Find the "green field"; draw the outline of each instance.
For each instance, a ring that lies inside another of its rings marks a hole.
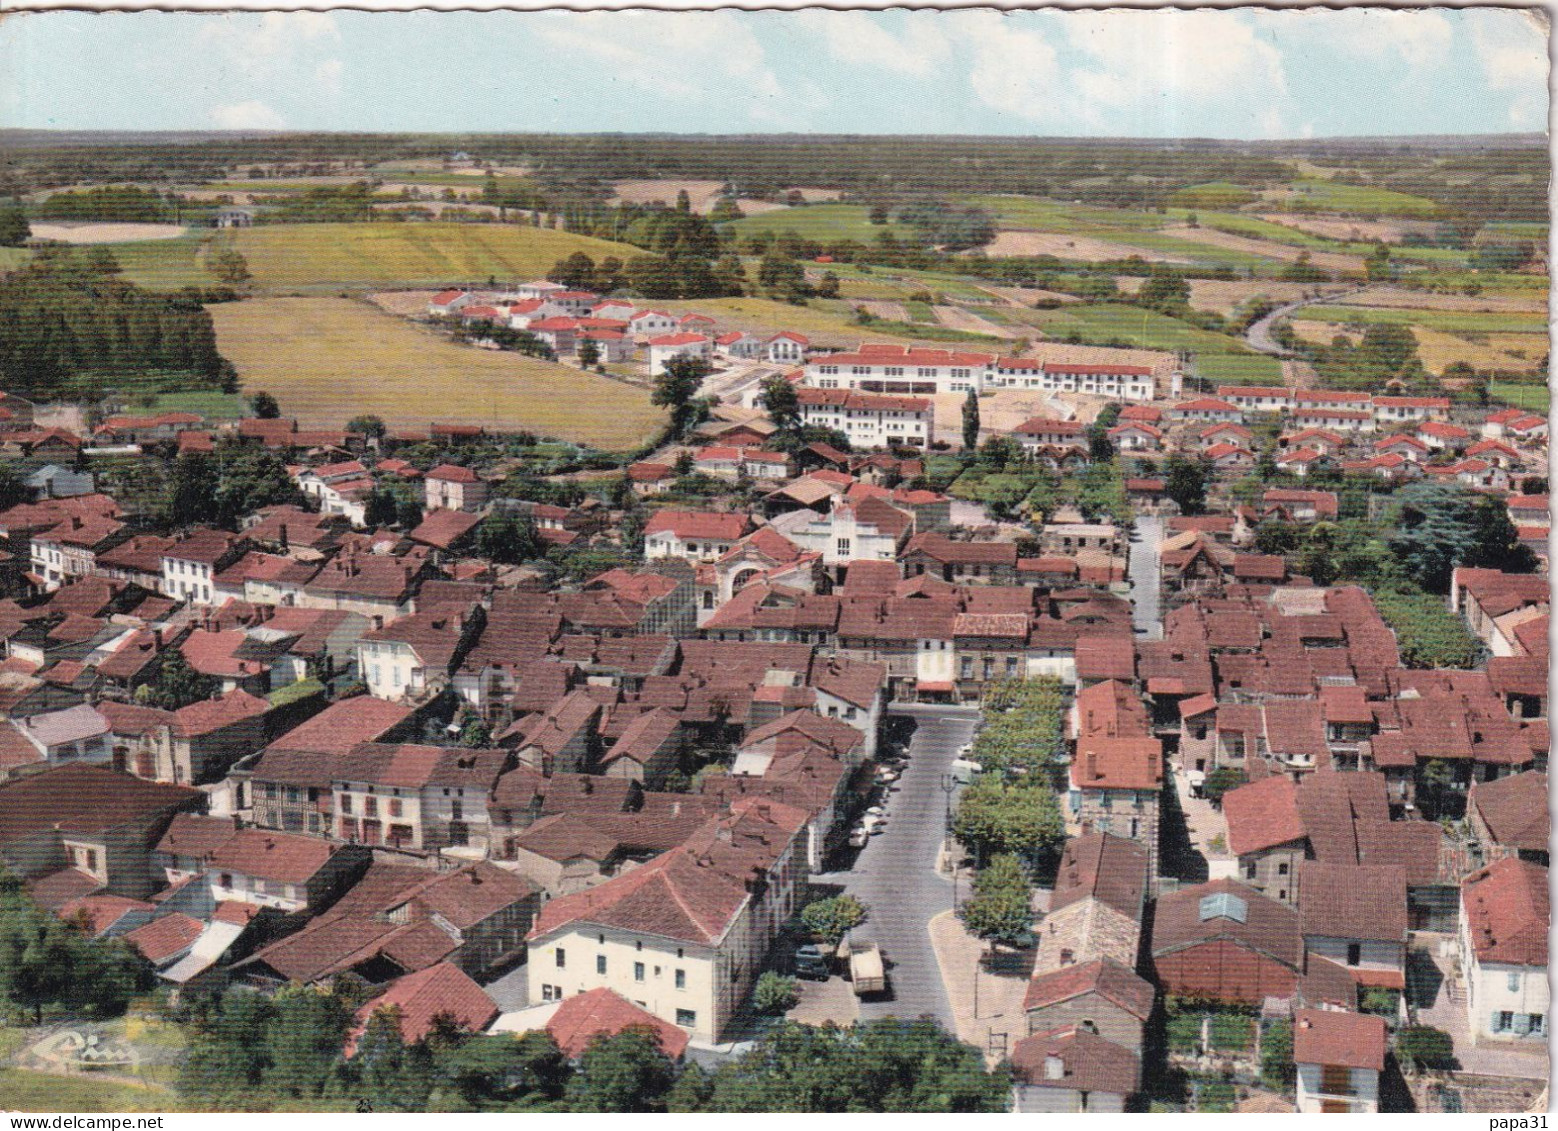
[[[978,195],[959,198],[959,203],[983,209],[997,218],[999,226],[1095,236],[1103,238],[1159,228],[1166,222],[1162,215],[1142,210],[1118,209],[1067,203],[1043,198],[1007,195]]]
[[[1302,202],[1309,210],[1368,216],[1382,216],[1431,218],[1440,214],[1441,208],[1437,203],[1422,197],[1375,187],[1347,185],[1333,180],[1302,180],[1293,183],[1292,188],[1297,195],[1295,203]]]
[[[1245,384],[1270,385],[1282,383],[1282,366],[1279,359],[1263,354],[1204,354],[1197,354],[1195,365],[1201,377],[1212,384]]]
[[[765,231],[778,235],[790,231],[803,238],[822,243],[852,240],[866,244],[874,244],[879,233],[890,232],[898,239],[905,240],[914,237],[913,229],[894,223],[876,225],[870,224],[868,207],[860,205],[829,203],[792,208],[743,217],[720,226],[744,238]]]
[[[1063,339],[1072,334],[1079,334],[1085,344],[1123,344],[1136,348],[1165,351],[1189,350],[1209,354],[1236,354],[1248,352],[1242,343],[1227,335],[1211,332],[1159,313],[1124,304],[1083,304],[1052,310],[1018,311],[1014,308],[1005,312],[1041,329],[1048,337]]]
[[[634,247],[567,233],[515,224],[381,223],[258,226],[217,237],[209,233],[167,240],[115,245],[114,251],[128,280],[148,286],[166,288],[217,283],[203,267],[204,248],[216,238],[230,239],[247,261],[256,289],[278,292],[359,290],[389,286],[433,287],[456,283],[481,283],[490,278],[511,283],[545,274],[560,259],[580,250],[598,260],[609,255],[624,259],[642,252]]]
[[[229,394],[213,390],[195,390],[186,392],[158,394],[149,409],[152,413],[175,412],[188,412],[197,413],[211,420],[236,419],[250,414],[246,399],[240,394]]]
[[[631,450],[653,436],[664,416],[649,404],[648,390],[511,352],[490,351],[455,344],[435,332],[383,312],[367,304],[339,298],[269,298],[211,306],[221,352],[235,363],[247,393],[265,389],[277,397],[284,412],[317,427],[339,427],[357,414],[376,413],[392,426],[424,427],[431,422],[477,424],[504,431],[527,430],[612,451]]]
[[[1515,407],[1528,409],[1546,415],[1549,410],[1551,396],[1549,386],[1534,384],[1523,384],[1511,382],[1491,382],[1489,391],[1492,398]]]
[[[1305,308],[1301,313],[1304,320],[1340,323],[1383,323],[1421,326],[1452,333],[1543,333],[1547,326],[1539,314],[1468,312],[1323,304]]]
[[[1248,187],[1228,182],[1211,182],[1179,190],[1168,198],[1170,204],[1186,208],[1225,208],[1236,207],[1254,200],[1257,195]]]

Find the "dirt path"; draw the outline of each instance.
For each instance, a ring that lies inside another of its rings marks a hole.
[[[1013,340],[1020,336],[1016,331],[992,322],[959,307],[942,305],[936,305],[932,308],[939,322],[949,328],[974,333],[984,334],[1008,340]]]

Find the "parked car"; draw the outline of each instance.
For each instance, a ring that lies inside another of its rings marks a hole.
[[[795,976],[812,980],[825,980],[831,976],[832,968],[833,948],[814,943],[801,945],[796,951],[794,965]]]
[[[863,848],[869,841],[870,831],[863,826],[858,826],[850,832],[848,839],[849,846],[853,848]]]

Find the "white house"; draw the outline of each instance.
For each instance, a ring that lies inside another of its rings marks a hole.
[[[429,316],[440,317],[456,314],[471,302],[471,295],[467,292],[459,290],[447,290],[439,293],[429,300],[428,311]]]
[[[1332,1113],[1376,1113],[1379,1105],[1379,1078],[1385,1064],[1387,1040],[1385,1018],[1376,1015],[1316,1009],[1296,1010],[1293,1025],[1293,1052],[1297,1081],[1297,1110],[1305,1114]]]
[[[678,557],[693,561],[714,561],[730,550],[748,529],[750,521],[745,514],[665,509],[656,511],[644,528],[644,554],[647,559]]]
[[[898,444],[922,447],[928,445],[933,435],[934,419],[934,401],[929,398],[866,394],[849,390],[802,387],[796,390],[802,421],[805,426],[825,427],[842,432],[854,448],[879,448]]]
[[[1547,868],[1515,857],[1507,857],[1468,876],[1461,886],[1460,943],[1461,965],[1465,977],[1468,1023],[1474,1042],[1509,1041],[1544,1050],[1549,1028],[1548,923],[1550,905]]]
[[[813,357],[805,368],[805,384],[824,389],[848,389],[866,392],[918,395],[980,391],[996,359],[993,355],[885,344],[867,343],[852,351]]]
[[[1296,405],[1294,391],[1284,387],[1236,386],[1221,386],[1216,393],[1216,398],[1248,411],[1275,413],[1293,409]]]
[[[637,312],[629,318],[629,331],[636,337],[645,338],[675,333],[679,327],[678,319],[663,311],[649,309]]]
[[[767,340],[762,349],[762,357],[768,362],[774,364],[797,364],[802,361],[809,346],[809,340],[800,334],[788,331],[782,331]]]
[[[894,561],[903,542],[914,526],[913,516],[878,498],[867,497],[856,502],[837,502],[827,514],[819,515],[804,509],[794,512],[796,525],[786,525],[781,533],[803,549],[822,553],[824,565],[832,567],[848,566],[851,562],[865,560]]]
[[[686,332],[656,336],[649,340],[650,374],[656,376],[664,372],[668,363],[677,358],[688,357],[708,362],[712,352],[712,340],[702,334]]]
[[[764,341],[755,335],[742,331],[733,331],[718,336],[715,340],[715,347],[718,352],[728,357],[746,360],[758,358],[764,350]]]

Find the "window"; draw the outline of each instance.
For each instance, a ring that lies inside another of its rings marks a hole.
[[[1510,972],[1507,976],[1507,988],[1509,992],[1514,993],[1519,991],[1521,978],[1520,974],[1516,972]]]
[[[1278,875],[1284,876],[1289,874],[1289,864],[1284,862],[1285,863],[1279,863],[1277,871]]]
[[[340,798],[340,809],[343,814],[349,814],[353,813],[353,799],[351,795],[343,793]]]
[[[686,1009],[677,1009],[676,1014],[676,1024],[685,1027],[694,1027],[697,1023],[697,1016],[695,1011]]]
[[[851,552],[851,538],[840,537],[836,540],[837,544],[837,553],[842,556]]]
[[[557,968],[565,968],[566,964],[566,959],[565,950],[559,947],[554,950],[555,964]]]
[[[1493,1014],[1492,1031],[1496,1033],[1507,1032],[1513,1028],[1513,1011],[1498,1011]]]
[[[1529,1017],[1529,1030],[1532,1035],[1545,1035],[1545,1015],[1541,1014],[1531,1014]]]
[[[1347,945],[1347,955],[1346,964],[1353,967],[1358,966],[1361,961],[1361,944],[1352,943]]]
[[[1256,878],[1257,866],[1255,861],[1250,861],[1245,863],[1244,868],[1244,875],[1246,880],[1253,880]]]
[[[674,973],[674,983],[676,989],[686,989],[686,978],[685,971],[681,969],[677,969]]]
[[[388,808],[389,816],[394,817],[400,817],[402,814],[402,802],[398,799],[391,799],[388,803]]]
[[[645,980],[645,965],[641,962],[635,962],[633,967],[634,981],[641,982]]]
[[[596,958],[596,970],[598,975],[605,975],[607,972],[607,957],[599,954]]]
[[[232,874],[228,873],[222,873],[219,878],[219,886],[226,888],[231,888],[233,884]]]

